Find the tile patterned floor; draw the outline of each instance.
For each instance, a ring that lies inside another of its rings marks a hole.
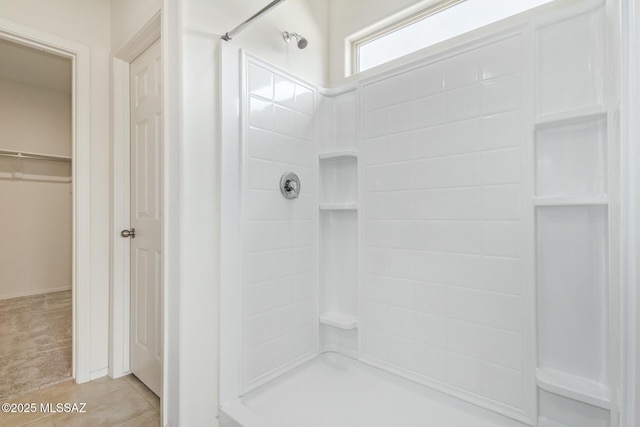
[[[160,426],[160,399],[133,375],[129,375],[115,380],[105,377],[91,382],[78,385],[72,380],[65,381],[45,388],[15,397],[0,403],[9,403],[24,404],[35,403],[38,410],[33,413],[24,413],[20,414],[0,412],[0,427],[17,427],[21,426],[40,427],[153,427]],[[85,413],[53,413],[40,411],[40,404],[52,403],[54,408],[59,403],[86,403]]]
[[[72,307],[71,291],[62,291],[25,297],[0,300],[0,400],[5,400],[12,396],[17,395],[71,378],[71,354],[72,338],[71,325]]]

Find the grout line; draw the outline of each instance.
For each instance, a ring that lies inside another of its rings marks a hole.
[[[33,423],[37,421],[41,421],[47,417],[53,426],[53,419],[51,415],[52,414],[44,413],[43,413],[39,411],[37,412],[43,416],[36,418],[35,418],[25,422],[24,424],[20,424],[16,426],[19,427],[27,427]],[[38,398],[39,402],[43,400]]]
[[[249,315],[247,312],[247,320],[251,320],[268,314],[277,311],[293,308],[295,309],[297,305],[310,301],[313,301],[313,297],[309,297],[299,300],[295,300],[291,302],[275,307],[266,309]],[[275,338],[274,339],[287,334],[295,330],[302,329],[294,321],[294,327],[292,330],[282,334]],[[267,342],[272,341],[268,340]],[[254,345],[253,347],[258,346]]]
[[[289,251],[293,250],[308,249],[312,249],[314,245],[302,245],[298,246],[294,246],[281,248],[274,248],[255,250],[248,250],[245,252],[252,254],[260,254]]]
[[[248,222],[255,223],[288,223],[286,224],[293,223],[301,223],[303,222],[312,223],[313,219],[249,219]]]
[[[404,223],[408,222],[431,223],[457,223],[464,222],[479,223],[483,222],[496,223],[500,223],[517,224],[521,223],[521,219],[489,219],[479,218],[471,219],[449,218],[443,217],[441,218],[415,218],[403,219],[395,218],[391,219],[373,218],[369,218],[365,219],[365,222],[372,223],[378,223],[382,222],[387,223]]]
[[[464,286],[434,281],[415,279],[410,279],[399,277],[390,276],[382,274],[366,272],[362,276],[372,276],[380,278],[412,282],[420,283],[424,283],[428,285],[432,285],[445,287],[449,287],[457,289],[463,289],[503,296],[510,296],[522,298],[523,294],[517,294],[511,293],[474,287]],[[406,307],[394,305],[387,302],[379,302],[366,298],[370,301],[383,304],[395,306],[395,307],[408,309]],[[411,309],[418,312],[423,312],[417,309]],[[424,312],[428,314],[434,314],[432,313]]]
[[[446,87],[446,83],[443,77],[443,82],[442,89],[427,95],[414,97],[407,100],[385,105],[372,109],[363,109],[365,113],[375,112],[385,108],[393,107],[415,101],[449,93],[462,89],[469,88],[475,85],[482,87],[486,83],[494,82],[508,77],[512,77],[523,73],[520,69],[518,70],[496,76],[485,78],[479,74],[478,79],[472,82],[465,83],[461,85],[449,88]],[[433,64],[418,67],[408,72],[413,72],[422,68],[425,68]],[[391,77],[396,78],[402,74],[406,74],[407,73],[402,73]],[[370,83],[364,86],[365,93],[367,86],[371,85]],[[373,83],[373,84],[380,83],[378,82]]]
[[[523,185],[519,183],[492,183],[473,185],[467,184],[463,185],[444,187],[426,187],[406,188],[383,190],[365,190],[365,196],[371,194],[392,194],[425,191],[438,191],[436,190],[445,191],[450,190],[473,189],[493,188],[521,186]]]
[[[305,272],[301,273],[297,273],[280,277],[269,279],[251,282],[246,282],[243,284],[249,288],[256,286],[268,284],[274,282],[278,282],[283,280],[292,279],[301,279],[306,278],[312,274],[312,272]]]
[[[282,136],[300,142],[313,146],[313,137],[308,138],[304,136],[290,134],[284,133],[274,129],[269,129],[249,124],[247,127],[250,130],[259,130],[259,131],[272,133],[273,135]]]
[[[56,380],[50,383],[45,384],[37,387],[38,388],[27,391],[21,392],[18,394],[8,396],[2,399],[1,401],[15,400],[15,399],[28,394],[36,393],[38,397],[38,403],[43,401],[41,394],[40,396],[40,391],[43,389],[62,383],[74,379],[70,376],[65,378]]]
[[[249,155],[248,160],[254,160],[274,164],[280,166],[287,166],[308,169],[307,173],[313,171],[313,166],[312,162],[308,164],[297,163],[289,162],[279,161],[264,157],[260,157]]]
[[[155,396],[155,393],[151,390],[143,383],[138,379],[139,383],[140,384],[131,382],[133,381],[127,380],[127,381],[130,386],[135,390],[137,394],[141,396],[147,403],[149,403],[153,410],[157,413],[159,413],[160,409],[155,409],[157,408],[153,405],[157,402],[153,402],[149,399],[148,399],[146,394],[142,392],[143,387]],[[132,375],[134,374],[129,374]]]
[[[249,96],[265,102],[273,104],[274,106],[278,106],[297,113],[303,114],[309,117],[313,118],[314,114],[310,114],[292,107],[274,99],[269,99],[261,95],[249,91]],[[317,111],[314,107],[314,113]],[[275,99],[275,94],[274,97]]]
[[[460,157],[476,155],[480,155],[484,153],[496,153],[508,151],[514,151],[522,149],[520,145],[515,145],[511,146],[507,146],[494,148],[490,148],[473,151],[468,151],[457,153],[445,154],[419,157],[403,160],[376,162],[365,162],[365,169],[370,168],[386,166],[391,166],[408,163],[415,163],[427,160],[434,160]]]
[[[116,425],[113,427],[118,427],[123,426],[129,424],[134,421],[139,420],[145,417],[153,412],[159,414],[159,411],[152,407],[153,411],[148,411],[141,414],[123,422]]]
[[[43,412],[38,411],[38,414],[40,414],[43,416],[28,421],[23,424],[18,424],[18,427],[27,426],[31,423],[42,420],[45,418],[50,418],[48,419],[52,422],[50,423],[53,424],[53,419],[49,413]],[[35,399],[35,403],[39,405],[39,404],[44,401],[42,400],[42,396],[40,396],[40,390],[35,390],[33,391],[24,393],[22,394],[31,393],[35,393],[37,397],[39,398]],[[26,403],[28,402],[23,402]]]
[[[364,135],[363,138],[366,144],[368,140],[398,136],[414,132],[418,132],[429,129],[441,127],[445,127],[467,121],[480,120],[491,118],[522,110],[523,106],[517,106],[519,107],[508,108],[504,110],[499,110],[494,112],[486,113],[480,112],[480,114],[468,117],[465,117],[453,120],[445,120],[431,124],[407,129],[370,135]],[[375,112],[382,110],[382,109],[374,110]]]
[[[460,255],[477,257],[488,258],[494,258],[508,260],[521,260],[523,256],[515,256],[501,255],[481,253],[461,252],[455,251],[447,251],[443,250],[437,251],[427,249],[398,247],[386,245],[387,246],[381,246],[369,244],[365,244],[363,248],[369,248],[376,249],[400,251],[415,252],[433,254]],[[386,276],[391,278],[395,278],[397,277],[391,276]],[[383,275],[377,274],[383,276]]]

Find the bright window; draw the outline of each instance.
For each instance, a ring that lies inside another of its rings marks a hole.
[[[420,13],[383,29],[374,32],[353,42],[354,72],[363,71],[421,49],[519,13],[553,0],[447,0],[439,2]]]

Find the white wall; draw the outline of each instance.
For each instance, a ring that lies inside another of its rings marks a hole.
[[[157,13],[161,10],[162,2],[159,0],[111,0],[111,44],[112,52],[116,52],[135,36],[138,31]]]
[[[65,156],[71,156],[71,96],[67,93],[50,90],[13,81],[0,79],[0,126],[2,130],[0,138],[0,148],[5,149],[16,150]]]
[[[110,0],[61,0],[53,2],[46,0],[3,0],[0,4],[0,17],[88,46],[91,50],[91,188],[91,220],[91,282],[90,286],[91,312],[91,352],[90,370],[93,376],[105,375],[108,364],[109,247],[109,101]]]
[[[0,285],[0,299],[64,289],[71,289],[71,257],[72,217],[70,188],[69,183],[0,179],[0,275],[3,279]],[[71,156],[71,98],[69,94],[45,89],[7,80],[0,80],[0,149],[15,150],[67,156]],[[5,165],[12,169],[11,161],[4,161],[2,171]]]
[[[71,289],[71,238],[72,198],[69,183],[40,182],[0,179],[1,202],[0,207],[0,275],[2,279],[0,286],[0,299]]]
[[[232,39],[233,43],[265,60],[313,83],[326,86],[328,68],[327,47],[328,17],[328,0],[290,0],[281,4],[253,23]],[[240,2],[235,0],[222,0],[214,2],[199,0],[185,0],[185,11],[183,18],[186,32],[201,31],[201,36],[217,34],[221,35],[231,30],[269,3],[262,0],[249,0]],[[299,50],[294,43],[286,44],[283,40],[281,34],[285,30],[299,33],[306,37],[309,43],[305,50]]]

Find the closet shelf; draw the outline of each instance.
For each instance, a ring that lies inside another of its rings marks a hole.
[[[327,160],[347,158],[352,158],[357,159],[357,150],[353,149],[342,150],[338,151],[323,153],[319,155],[319,160]]]
[[[606,117],[607,111],[604,105],[598,105],[579,109],[541,115],[536,118],[535,123],[535,127],[544,127],[564,124],[573,122]]]
[[[611,404],[609,388],[605,385],[589,379],[550,369],[543,369],[537,369],[536,376],[536,380],[538,387],[549,392],[604,409],[610,409]]]
[[[0,174],[0,178],[7,178],[15,180],[41,182],[69,183],[73,182],[71,177],[61,177],[40,175],[28,174],[16,173],[11,177],[5,177]]]
[[[356,210],[359,208],[358,207],[357,203],[337,203],[333,204],[329,203],[321,203],[323,204],[319,204],[319,209],[322,210]]]
[[[534,197],[533,202],[535,206],[544,206],[548,207],[559,206],[606,206],[608,203],[608,197],[605,195],[597,195],[593,196],[554,196]]]
[[[319,320],[321,324],[329,325],[341,329],[348,330],[357,328],[357,324],[358,322],[356,317],[352,315],[342,313],[334,312],[327,312],[320,315]]]
[[[71,162],[72,158],[68,156],[63,156],[21,151],[9,150],[0,150],[0,157],[8,157],[15,158],[23,160],[41,160],[50,161]]]
[[[71,157],[21,151],[0,149],[0,179],[31,181],[48,182],[69,183],[72,179],[71,163],[72,161]]]

